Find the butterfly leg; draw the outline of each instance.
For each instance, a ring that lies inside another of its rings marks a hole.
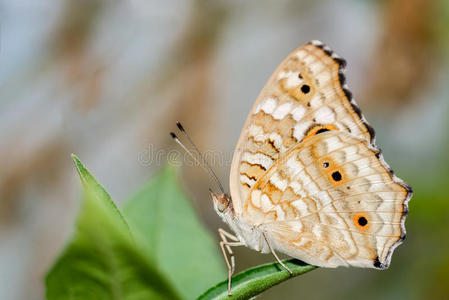
[[[234,272],[235,266],[235,261],[234,254],[231,248],[231,247],[244,245],[244,243],[240,241],[237,237],[227,232],[221,228],[218,229],[221,240],[220,245],[228,270],[228,294],[230,297],[231,293],[231,278]],[[229,254],[231,262],[229,262],[228,255],[226,254]],[[234,240],[232,241],[228,241],[228,237],[230,240]]]
[[[281,261],[277,255],[274,250],[265,233],[266,232],[262,232],[263,235],[265,240],[266,241],[271,252],[274,256],[280,265],[290,273],[290,275],[293,275],[293,272]]]
[[[235,263],[234,255],[230,245],[225,244],[228,243],[229,243],[227,239],[228,238],[233,241],[236,242],[240,242],[240,241],[237,237],[233,235],[221,228],[219,228],[218,230],[221,238],[224,243],[224,247],[225,246],[227,251],[230,256],[231,260],[231,273],[234,273]]]

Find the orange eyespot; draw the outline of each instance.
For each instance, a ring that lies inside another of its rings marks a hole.
[[[313,79],[309,77],[306,73],[300,70],[296,70],[299,71],[298,77],[301,82],[295,85],[287,84],[289,78],[283,78],[279,80],[279,85],[282,90],[297,100],[302,103],[306,103],[311,100],[314,94],[316,89],[313,83]],[[293,69],[289,71],[294,71]]]
[[[310,86],[306,84],[305,84],[301,86],[301,92],[305,94],[308,94],[310,91]]]
[[[362,216],[363,217],[359,217],[358,220],[358,224],[361,226],[366,226],[368,222],[366,218]]]
[[[332,179],[337,182],[342,180],[342,176],[340,172],[338,171],[334,171],[331,175]]]
[[[368,229],[370,224],[369,223],[368,217],[364,214],[357,214],[353,216],[353,221],[356,227],[361,230],[366,230]]]
[[[344,170],[340,169],[339,166],[335,166],[333,165],[328,172],[327,172],[330,183],[331,183],[335,186],[338,186],[344,183],[345,183],[346,180]]]

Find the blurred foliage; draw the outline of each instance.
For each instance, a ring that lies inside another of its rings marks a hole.
[[[124,218],[107,193],[84,167],[74,155],[75,163],[83,185],[84,193],[83,205],[77,222],[76,231],[64,252],[49,272],[46,281],[48,299],[191,299],[225,276],[221,259],[218,255],[218,249],[213,245],[212,240],[198,222],[186,199],[181,192],[173,169],[167,168],[151,181],[148,186],[127,203]]]
[[[153,260],[157,269],[161,271],[175,288],[180,295],[187,299],[191,299],[203,292],[208,287],[222,279],[225,275],[223,260],[219,252],[217,245],[199,222],[189,202],[180,188],[173,168],[166,168],[152,180],[136,195],[127,202],[123,210],[126,218],[130,224],[136,241],[140,242],[148,254]]]
[[[163,276],[155,269],[154,265],[135,243],[127,225],[125,221],[107,193],[96,181],[84,167],[76,157],[73,157],[83,185],[84,193],[83,206],[77,224],[77,229],[70,243],[47,276],[47,299],[124,299],[139,298],[164,299],[168,298],[179,299],[178,295],[170,286]]]

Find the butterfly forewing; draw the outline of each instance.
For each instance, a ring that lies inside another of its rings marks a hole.
[[[230,186],[235,208],[237,213],[241,212],[241,202],[247,197],[248,192],[262,174],[276,161],[291,148],[308,136],[327,130],[340,130],[371,143],[374,137],[371,127],[367,125],[353,101],[350,92],[345,88],[343,70],[346,62],[336,55],[329,49],[319,42],[311,42],[292,52],[281,64],[268,81],[252,108],[240,137],[232,163]]]

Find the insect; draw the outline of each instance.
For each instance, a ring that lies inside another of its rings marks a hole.
[[[312,41],[295,50],[280,64],[266,84],[252,107],[241,134],[233,157],[230,174],[230,195],[226,194],[202,155],[203,164],[218,182],[221,193],[211,193],[216,211],[229,226],[233,234],[219,228],[220,244],[228,269],[228,291],[231,295],[231,278],[234,271],[235,263],[232,247],[246,246],[263,253],[272,253],[281,266],[291,273],[275,253],[280,252],[320,267],[350,266],[381,269],[388,269],[393,251],[405,238],[405,219],[408,213],[408,203],[412,195],[411,187],[394,175],[375,143],[375,132],[363,116],[346,85],[344,73],[346,62],[320,41]],[[188,151],[173,132],[172,137]],[[187,137],[198,153],[198,149],[186,133]],[[179,129],[185,133],[184,128],[178,123]]]

